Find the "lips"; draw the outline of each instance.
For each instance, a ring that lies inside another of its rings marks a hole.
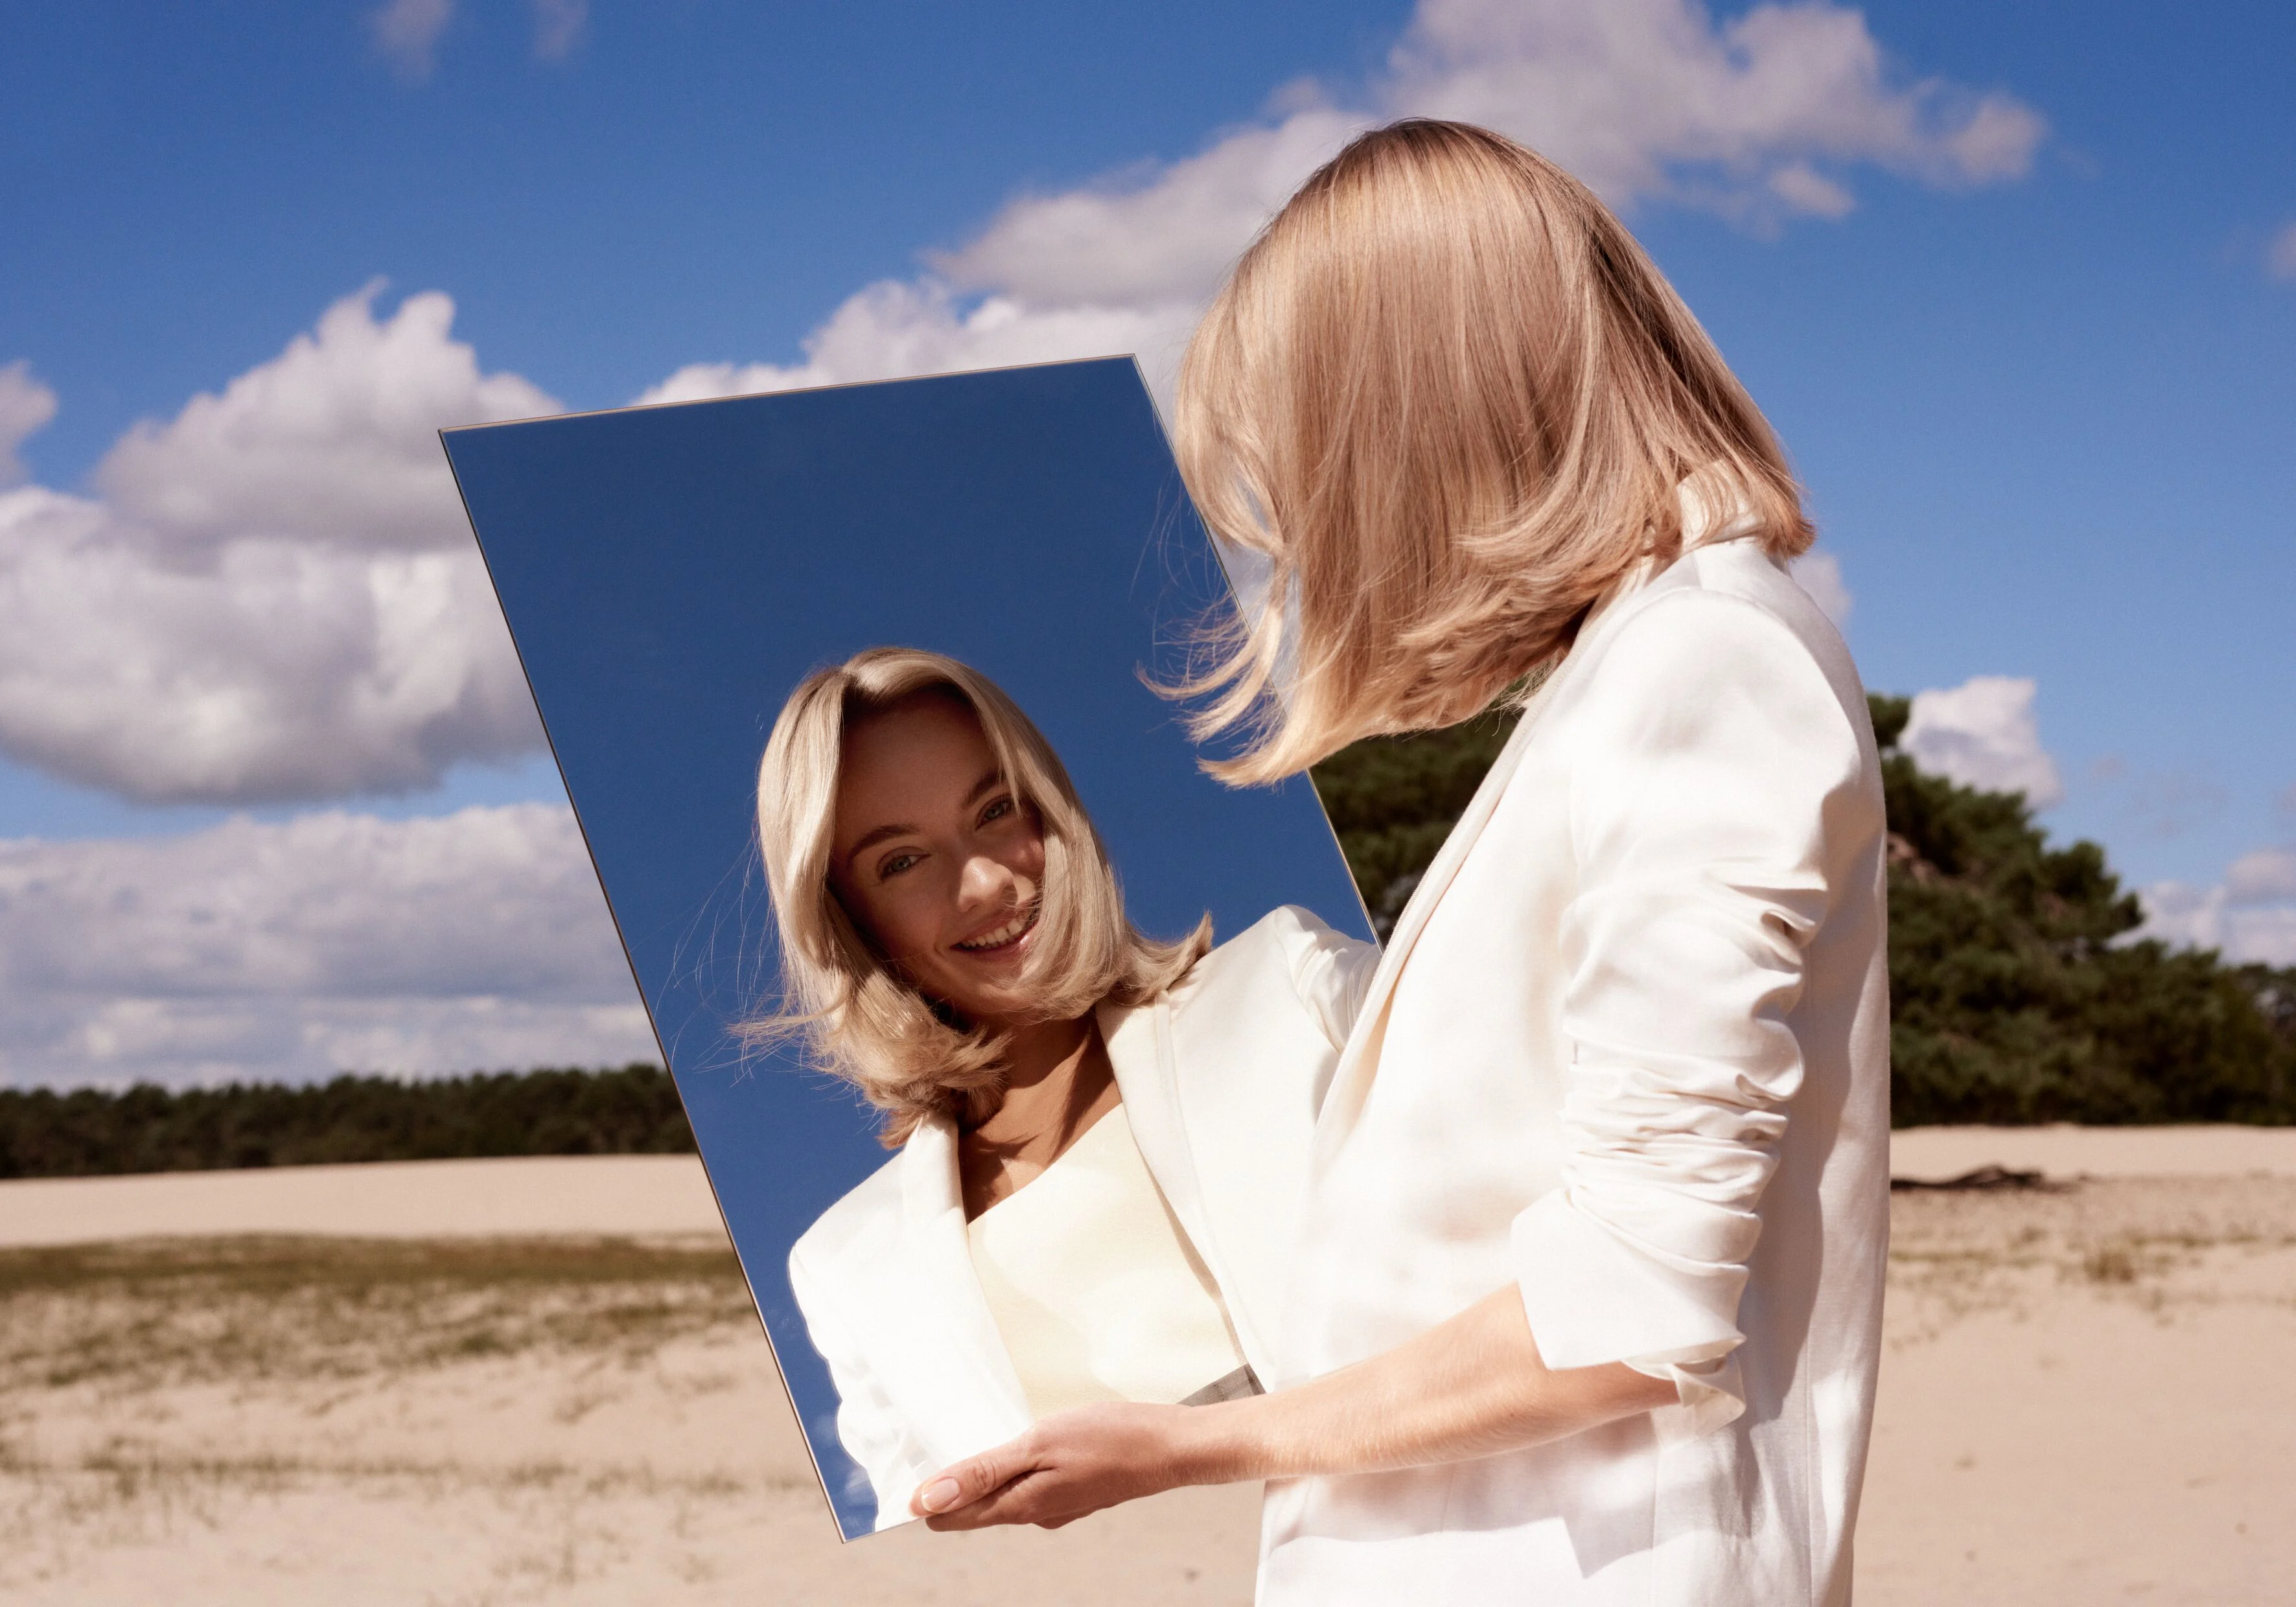
[[[976,955],[994,953],[1014,946],[1032,930],[1037,922],[1040,906],[1032,905],[1023,910],[1016,911],[1008,920],[996,928],[954,945],[959,951]]]

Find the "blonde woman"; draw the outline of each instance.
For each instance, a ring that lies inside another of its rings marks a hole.
[[[1412,121],[1365,135],[1309,180],[1242,258],[1187,352],[1176,415],[1183,470],[1210,525],[1272,560],[1271,602],[1217,684],[1210,728],[1257,720],[1255,745],[1217,772],[1247,783],[1292,774],[1363,734],[1448,725],[1509,696],[1525,704],[1518,729],[1396,925],[1320,1114],[1294,1318],[1265,1396],[1183,1414],[1137,1406],[1067,1414],[926,1482],[917,1502],[942,1527],[1052,1521],[1178,1482],[1268,1479],[1260,1595],[1264,1603],[1529,1603],[1745,1607],[1844,1602],[1874,1381],[1887,1223],[1888,1115],[1882,796],[1861,688],[1840,637],[1784,569],[1811,538],[1780,447],[1703,332],[1629,235],[1581,184],[1502,136],[1461,125]]]
[[[994,683],[953,659],[908,649],[879,649],[809,677],[787,701],[761,762],[758,814],[792,1012],[816,1055],[884,1112],[883,1138],[898,1155],[815,1222],[788,1259],[795,1295],[840,1394],[839,1436],[875,1490],[880,1528],[907,1520],[917,1482],[938,1466],[1013,1437],[1042,1414],[1102,1401],[1202,1402],[1252,1392],[1275,1357],[1275,1286],[1296,1235],[1311,1125],[1377,952],[1289,907],[1212,950],[1208,921],[1179,943],[1152,942],[1127,922],[1115,877],[1060,760],[1031,722]]]

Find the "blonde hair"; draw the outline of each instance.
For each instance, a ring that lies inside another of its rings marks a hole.
[[[1073,1019],[1104,1000],[1128,1006],[1154,1000],[1178,980],[1211,946],[1209,914],[1185,939],[1168,944],[1146,939],[1126,918],[1117,876],[1056,752],[1020,708],[988,677],[947,656],[906,648],[874,648],[808,676],[790,696],[774,726],[759,767],[757,806],[761,849],[779,929],[784,1008],[742,1029],[752,1041],[798,1033],[820,1065],[846,1079],[886,1115],[881,1139],[895,1148],[921,1121],[935,1113],[979,1120],[994,1111],[1004,1086],[1004,1039],[963,1021],[902,980],[843,906],[830,884],[832,845],[845,734],[857,722],[919,694],[947,695],[977,718],[1004,780],[1040,823],[1046,854],[1036,940],[1021,971],[1021,986],[1036,993],[1037,1020]]]
[[[1218,664],[1177,690],[1213,696],[1193,722],[1199,738],[1239,727],[1250,740],[1242,753],[1207,768],[1231,783],[1268,782],[1297,772],[1362,735],[1447,726],[1476,714],[1565,652],[1590,602],[1643,556],[1672,559],[1684,539],[1678,486],[1713,509],[1743,508],[1772,554],[1798,554],[1813,537],[1779,444],[1702,329],[1625,228],[1586,187],[1545,159],[1498,135],[1464,124],[1411,119],[1364,134],[1307,181],[1245,253],[1191,340],[1178,382],[1174,443],[1189,490],[1211,529],[1273,560],[1265,605],[1225,642]]]

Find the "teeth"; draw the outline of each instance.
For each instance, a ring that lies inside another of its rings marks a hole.
[[[958,948],[970,951],[996,947],[1010,942],[1027,931],[1035,924],[1038,911],[1032,907],[995,931],[955,945]]]

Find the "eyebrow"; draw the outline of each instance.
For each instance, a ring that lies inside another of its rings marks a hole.
[[[875,828],[864,834],[847,853],[845,858],[849,869],[865,850],[879,843],[906,834],[919,833],[919,827],[904,824],[888,824]],[[968,808],[1004,783],[1001,772],[992,769],[977,781],[963,800],[963,807]]]

